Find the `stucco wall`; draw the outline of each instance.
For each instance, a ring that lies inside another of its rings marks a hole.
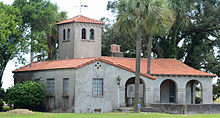
[[[205,104],[211,104],[213,103],[212,98],[212,78],[198,77],[163,77],[159,76],[158,78],[157,76],[157,80],[153,81],[152,85],[154,90],[153,100],[155,100],[151,103],[160,103],[160,86],[163,81],[169,79],[175,82],[177,89],[176,88],[177,93],[176,98],[177,100],[175,101],[179,104],[185,104],[186,102],[186,94],[187,96],[186,90],[186,86],[188,82],[192,80],[196,80],[200,82],[202,86],[202,103]]]
[[[61,70],[54,70],[36,71],[32,72],[32,80],[39,79],[42,83],[47,84],[47,79],[52,78],[54,78],[55,82],[55,96],[46,96],[45,100],[46,110],[48,110],[52,112],[74,112],[74,105],[75,99],[74,101],[75,81],[75,70],[71,69],[63,69]],[[63,96],[63,78],[69,78],[69,96]],[[24,76],[20,76],[23,75],[29,75],[26,73],[15,73],[16,77],[17,77],[16,80],[22,80],[23,77],[27,78]],[[31,80],[30,78],[29,80]]]
[[[76,70],[70,69],[49,70],[41,71],[35,71],[31,73],[33,74],[27,73],[15,73],[16,80],[17,82],[21,80],[25,77],[26,78],[32,77],[33,80],[36,79],[44,80],[44,83],[46,83],[47,78],[55,78],[55,97],[47,97],[46,102],[49,103],[47,107],[52,109],[51,112],[74,112],[79,113],[94,112],[94,109],[101,109],[102,112],[111,112],[114,108],[118,108],[118,91],[119,89],[119,106],[126,106],[125,99],[125,88],[126,83],[129,78],[135,77],[134,73],[127,71],[111,65],[98,61],[80,68]],[[160,86],[162,82],[168,79],[173,80],[176,84],[176,102],[179,104],[186,104],[186,84],[191,80],[195,80],[199,81],[202,85],[202,94],[203,92],[202,98],[204,104],[212,104],[212,78],[190,77],[157,77],[157,80],[153,80],[142,76],[141,77],[144,83],[144,94],[145,98],[144,100],[145,104],[157,103],[161,103],[160,96],[161,98],[160,91]],[[103,78],[103,96],[96,97],[92,95],[92,86],[93,78]],[[69,78],[69,91],[70,91],[68,99],[65,97],[63,97],[63,78]],[[120,88],[118,89],[118,84],[117,78],[119,75],[121,79],[120,84]],[[97,67],[101,67],[98,70]],[[64,105],[68,104],[68,106]]]
[[[59,26],[59,59],[81,58],[92,57],[100,57],[101,55],[101,25],[99,24],[95,24],[71,23],[69,24],[64,24]],[[94,29],[94,40],[90,40],[89,37],[90,29]],[[84,27],[86,30],[86,39],[81,39],[82,36],[82,32],[81,32]],[[66,31],[66,40],[63,40],[63,32],[64,28]],[[70,40],[67,39],[67,34],[69,28],[70,30]]]
[[[97,62],[91,64],[81,68],[77,70],[76,75],[76,90],[75,88],[76,95],[75,102],[76,100],[75,107],[75,112],[78,113],[83,112],[81,113],[89,112],[93,112],[95,108],[96,109],[101,109],[102,112],[111,112],[113,109],[118,107],[118,96],[117,92],[118,92],[117,78],[119,75],[121,79],[120,84],[120,92],[119,96],[120,106],[125,106],[125,84],[128,79],[135,76],[135,74],[121,69],[114,66],[109,65],[102,62],[97,61]],[[99,97],[95,96],[92,95],[92,82],[93,78],[103,78],[103,83],[104,89],[103,96]],[[143,77],[141,78],[146,82],[144,83],[149,83],[147,78]],[[101,65],[101,66],[98,70],[95,65]]]
[[[95,57],[101,57],[101,25],[95,24],[88,24],[76,23],[75,26],[75,34],[77,34],[73,37],[75,37],[74,48],[74,58],[78,58]],[[84,27],[86,30],[86,39],[81,39],[81,31]],[[94,40],[90,40],[89,37],[90,29],[94,29]]]
[[[74,45],[75,37],[74,39],[75,31],[75,26],[72,22],[71,24],[60,25],[59,28],[59,59],[67,59],[67,58],[69,59],[74,57]],[[67,40],[67,34],[69,28],[70,30],[70,40]],[[63,40],[63,31],[65,28],[66,35],[65,33],[66,37],[66,40]]]
[[[24,81],[28,81],[32,80],[33,76],[33,73],[31,72],[20,72],[22,73],[18,73],[14,74],[14,86],[16,83],[20,83]]]

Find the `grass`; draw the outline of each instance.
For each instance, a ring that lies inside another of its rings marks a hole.
[[[153,113],[91,113],[85,114],[67,113],[48,113],[36,112],[33,114],[11,114],[4,112],[0,112],[0,118],[220,118],[220,114],[199,114],[181,115],[171,114]]]

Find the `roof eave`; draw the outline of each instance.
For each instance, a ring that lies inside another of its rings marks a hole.
[[[156,76],[166,76],[173,77],[171,76],[176,77],[177,76],[182,77],[180,76],[185,77],[208,77],[212,78],[217,76],[215,75],[190,75],[176,74],[151,74],[149,75]]]

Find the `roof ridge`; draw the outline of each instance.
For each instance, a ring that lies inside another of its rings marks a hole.
[[[74,20],[76,23],[77,21],[81,16],[82,18],[82,15],[81,15],[75,16],[76,18]]]
[[[58,25],[70,23],[75,23],[73,22],[78,23],[84,23],[99,24],[104,24],[104,22],[90,18],[82,15],[78,15],[76,16],[65,20],[55,23]]]

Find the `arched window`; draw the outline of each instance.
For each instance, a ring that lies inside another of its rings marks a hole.
[[[66,36],[65,29],[63,29],[63,30],[63,40],[66,40],[65,34]]]
[[[82,30],[82,37],[80,38],[85,39],[86,39],[86,29],[84,27]]]
[[[70,29],[68,29],[67,38],[69,41],[70,39]]]
[[[94,29],[90,29],[90,40],[94,40]]]

